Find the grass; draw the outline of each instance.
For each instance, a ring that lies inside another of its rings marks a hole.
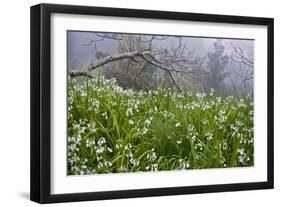
[[[126,90],[119,87],[114,79],[108,80],[102,77],[98,77],[91,79],[68,79],[68,175],[103,173],[135,172],[146,171],[181,170],[213,168],[245,167],[254,165],[253,132],[253,96],[245,96],[237,98],[231,97],[215,97],[213,90],[210,94],[186,92],[177,92],[167,89],[160,89],[153,91],[140,91]]]

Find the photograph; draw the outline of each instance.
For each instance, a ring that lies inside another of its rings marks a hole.
[[[67,138],[67,175],[81,175],[123,173],[153,173],[158,171],[187,170],[202,170],[218,168],[231,168],[254,167],[254,80],[255,68],[254,59],[255,39],[199,36],[184,36],[159,34],[116,33],[111,32],[67,30]]]
[[[31,64],[30,69],[31,118],[30,153],[30,200],[40,203],[73,202],[82,201],[193,194],[270,189],[274,189],[274,18],[245,15],[237,16],[226,13],[221,14],[197,13],[125,8],[56,4],[38,4],[31,7],[30,37],[32,41],[30,47]]]

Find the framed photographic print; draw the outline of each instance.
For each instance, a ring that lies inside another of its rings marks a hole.
[[[269,18],[234,16],[110,8],[45,4],[31,6],[31,200],[41,203],[61,202],[202,193],[273,188],[273,19]]]

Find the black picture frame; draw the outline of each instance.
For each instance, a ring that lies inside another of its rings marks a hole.
[[[47,4],[40,4],[31,7],[31,71],[31,140],[30,163],[31,161],[30,176],[30,199],[35,202],[44,203],[82,201],[108,199],[131,198],[135,197],[158,196],[185,194],[220,192],[262,189],[272,189],[274,185],[274,149],[273,144],[274,124],[274,77],[273,79],[274,55],[274,20],[269,18],[221,15],[188,13],[161,11],[143,10],[112,8]],[[50,51],[51,53],[50,38],[51,27],[50,16],[53,13],[59,13],[123,17],[146,18],[168,20],[176,20],[200,22],[215,23],[226,23],[256,25],[262,25],[267,26],[267,73],[268,77],[267,84],[267,91],[268,95],[267,100],[267,115],[267,149],[267,181],[263,182],[256,182],[229,184],[177,187],[129,190],[98,192],[91,192],[67,194],[51,194],[50,171],[51,167],[50,158],[50,153],[51,145],[50,141],[51,119],[51,90]]]

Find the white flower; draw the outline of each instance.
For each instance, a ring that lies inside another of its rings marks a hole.
[[[101,168],[105,165],[101,162],[98,163],[98,168]]]
[[[203,125],[207,125],[209,123],[208,120],[203,120],[201,121]]]
[[[106,120],[108,119],[107,112],[105,112],[101,114]]]
[[[134,121],[132,120],[130,120],[128,121],[129,125],[133,125],[134,123]]]
[[[114,151],[109,147],[107,147],[108,152],[111,153]]]
[[[185,96],[181,93],[179,93],[178,96],[179,99],[183,99],[184,97]]]
[[[145,135],[148,131],[149,130],[145,127],[144,127],[141,132],[142,135]]]
[[[175,125],[175,127],[177,127],[181,126],[181,125],[178,121]]]
[[[135,159],[131,158],[130,161],[131,164],[135,167],[139,166],[140,161],[137,159]]]
[[[177,142],[176,140],[177,144],[182,144],[182,140],[177,140]]]
[[[96,131],[96,127],[95,129],[96,125],[95,122],[94,122],[87,124],[88,129],[93,133],[97,132]]]
[[[86,141],[86,147],[88,148],[92,146],[93,145],[95,145],[95,141],[94,140],[92,141],[88,139]]]
[[[155,152],[154,153],[154,149],[152,149],[150,153],[147,154],[147,159],[151,160],[150,161],[150,162],[154,162],[157,158],[157,156]]]
[[[98,145],[102,145],[106,143],[106,139],[103,137],[101,137],[98,141]]]
[[[240,149],[237,150],[237,151],[240,155],[244,154],[244,149],[242,148]]]
[[[122,144],[121,143],[117,143],[115,146],[115,148],[119,150],[120,149],[122,148]]]
[[[125,146],[125,150],[128,150],[132,148],[132,144],[130,143],[129,143]]]
[[[128,108],[126,112],[126,116],[134,115],[133,114],[133,109],[132,108]]]
[[[146,119],[144,123],[147,127],[151,124],[152,117],[151,117],[147,119]]]
[[[206,136],[208,141],[212,140],[213,138],[213,134],[210,132],[208,132],[204,135]]]
[[[242,148],[240,149],[237,150],[237,151],[239,155],[239,157],[238,158],[240,163],[244,164],[244,162],[248,160],[247,157],[248,159],[246,152],[245,154],[245,150]]]
[[[152,164],[151,167],[151,171],[158,171],[158,164]]]
[[[99,111],[100,103],[98,100],[95,100],[93,104],[94,106],[94,111],[97,112]]]
[[[201,152],[203,149],[203,144],[201,143],[196,143],[194,147],[195,149],[199,149]]]
[[[105,161],[104,165],[107,167],[111,167],[112,165],[112,163],[108,161]]]
[[[96,154],[100,154],[103,153],[105,148],[103,147],[97,147],[96,150]]]
[[[184,160],[186,159],[179,159],[180,169],[188,169],[190,166],[188,162],[186,161]]]
[[[198,92],[197,94],[196,92],[196,97],[199,99],[201,99],[205,97],[206,95],[206,93],[202,92]]]

